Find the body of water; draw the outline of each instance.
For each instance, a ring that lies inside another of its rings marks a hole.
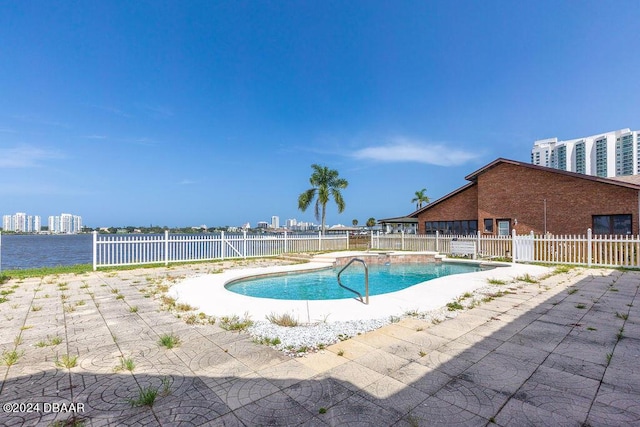
[[[1,234],[0,239],[0,267],[1,271],[8,270],[87,264],[92,263],[92,234],[64,235],[23,235]]]

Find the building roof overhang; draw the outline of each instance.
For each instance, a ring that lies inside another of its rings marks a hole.
[[[503,158],[499,158],[466,176],[465,179],[471,181],[476,181],[480,175],[502,164],[509,164],[517,166],[561,175],[581,179],[597,182],[640,190],[640,179],[637,183],[620,180],[623,177],[610,178],[606,178],[589,175],[552,168]]]

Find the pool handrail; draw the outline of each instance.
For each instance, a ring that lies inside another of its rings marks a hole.
[[[368,305],[369,303],[368,267],[365,261],[359,258],[353,258],[338,272],[337,279],[339,286],[358,295],[360,301]],[[348,287],[342,284],[340,277],[341,273],[347,268],[355,261],[361,262],[365,269],[365,299],[363,302],[363,296],[359,292]]]

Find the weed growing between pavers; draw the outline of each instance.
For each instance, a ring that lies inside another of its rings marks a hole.
[[[71,417],[65,420],[61,420],[53,422],[50,426],[51,427],[81,427],[85,426],[86,421],[81,418],[74,415],[74,416]]]
[[[161,381],[162,389],[152,386],[148,386],[140,389],[138,397],[135,399],[129,399],[128,401],[132,407],[139,406],[147,406],[152,407],[159,395],[160,396],[166,396],[170,394],[171,380],[167,377],[163,377]]]
[[[180,344],[180,340],[177,336],[172,333],[170,334],[164,334],[160,337],[159,344],[164,347],[168,349],[171,349],[178,346]]]
[[[18,352],[16,349],[9,351],[8,350],[4,350],[2,354],[3,363],[7,366],[11,366],[17,363],[19,359],[19,358],[23,356],[24,352]]]
[[[78,356],[71,356],[67,354],[62,354],[59,358],[57,357],[55,361],[55,365],[58,367],[64,367],[70,369],[76,366],[77,366],[77,360]]]
[[[248,328],[253,325],[253,321],[250,318],[249,314],[245,313],[243,318],[241,318],[237,315],[228,316],[224,316],[220,318],[220,327],[226,330],[231,331],[237,331],[239,332],[244,331]]]
[[[120,360],[120,364],[115,367],[114,366],[114,371],[117,372],[125,370],[127,370],[131,372],[135,369],[135,363],[132,357],[121,357]]]
[[[49,336],[47,336],[47,341],[41,340],[37,342],[36,342],[35,346],[38,347],[54,346],[58,345],[62,343],[62,338],[58,336],[54,336],[53,338],[49,338]]]

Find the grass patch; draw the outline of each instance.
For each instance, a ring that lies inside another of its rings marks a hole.
[[[626,320],[628,319],[628,314],[624,314],[617,312],[615,313],[616,317],[621,319]]]
[[[0,284],[3,284],[9,281],[11,277],[8,274],[4,273],[0,273]]]
[[[3,363],[7,366],[11,366],[17,363],[17,362],[21,356],[22,356],[23,352],[19,352],[16,350],[12,350],[10,351],[4,350],[2,354]]]
[[[132,357],[124,358],[126,357],[121,357],[120,360],[120,364],[114,368],[114,371],[117,372],[124,370],[126,370],[132,372],[135,368],[135,363]]]
[[[2,275],[11,279],[21,279],[33,277],[42,277],[50,275],[71,274],[81,274],[90,272],[94,269],[91,264],[79,264],[81,265],[65,266],[47,267],[19,270],[7,270]]]
[[[129,309],[130,312],[133,313],[137,313],[138,311],[138,306],[131,306]]]
[[[137,399],[129,399],[129,402],[132,407],[141,406],[147,406],[151,407],[154,403],[158,395],[159,391],[157,388],[149,386],[142,389],[140,391]]]
[[[243,318],[241,318],[237,315],[228,316],[224,316],[220,318],[220,327],[226,330],[231,331],[243,331],[253,325],[253,321],[250,318],[249,314],[245,313]]]
[[[298,320],[294,318],[291,314],[285,313],[278,315],[274,313],[269,314],[265,317],[270,323],[285,327],[294,327],[299,325]]]
[[[590,331],[597,331],[597,328],[591,327],[587,327],[586,329]]]
[[[446,306],[449,312],[450,311],[463,310],[464,308],[465,307],[461,305],[459,301],[452,301],[454,302],[447,303]]]
[[[578,290],[577,288],[569,288],[571,289],[567,289],[567,293],[570,295],[574,294],[579,291]]]
[[[534,284],[539,283],[539,281],[532,277],[531,277],[529,273],[525,274],[525,275],[517,277],[516,280],[521,281],[527,283]]]
[[[171,349],[178,346],[180,344],[180,340],[177,336],[172,333],[170,334],[164,334],[160,337],[159,344],[164,347],[168,349]]]
[[[175,305],[175,309],[178,311],[184,312],[196,310],[196,307],[194,307],[186,303],[178,303],[176,304]]]
[[[585,304],[581,303],[580,303],[575,306],[575,307],[579,309],[583,309],[587,306]]]
[[[116,299],[117,300],[122,300],[126,297],[122,294],[117,294]]]
[[[613,355],[612,353],[607,353],[606,356],[607,367],[610,363]]]
[[[42,308],[42,306],[33,305],[31,309],[32,309],[32,311],[36,312],[41,310]]]
[[[505,285],[507,282],[503,280],[491,278],[487,280],[488,283],[494,285]]]
[[[71,356],[67,354],[63,354],[60,358],[56,358],[55,365],[58,367],[64,367],[70,369],[76,366],[77,366],[77,356]]]
[[[561,265],[559,266],[558,266],[554,269],[553,274],[562,274],[567,273],[576,267],[568,265]]]

